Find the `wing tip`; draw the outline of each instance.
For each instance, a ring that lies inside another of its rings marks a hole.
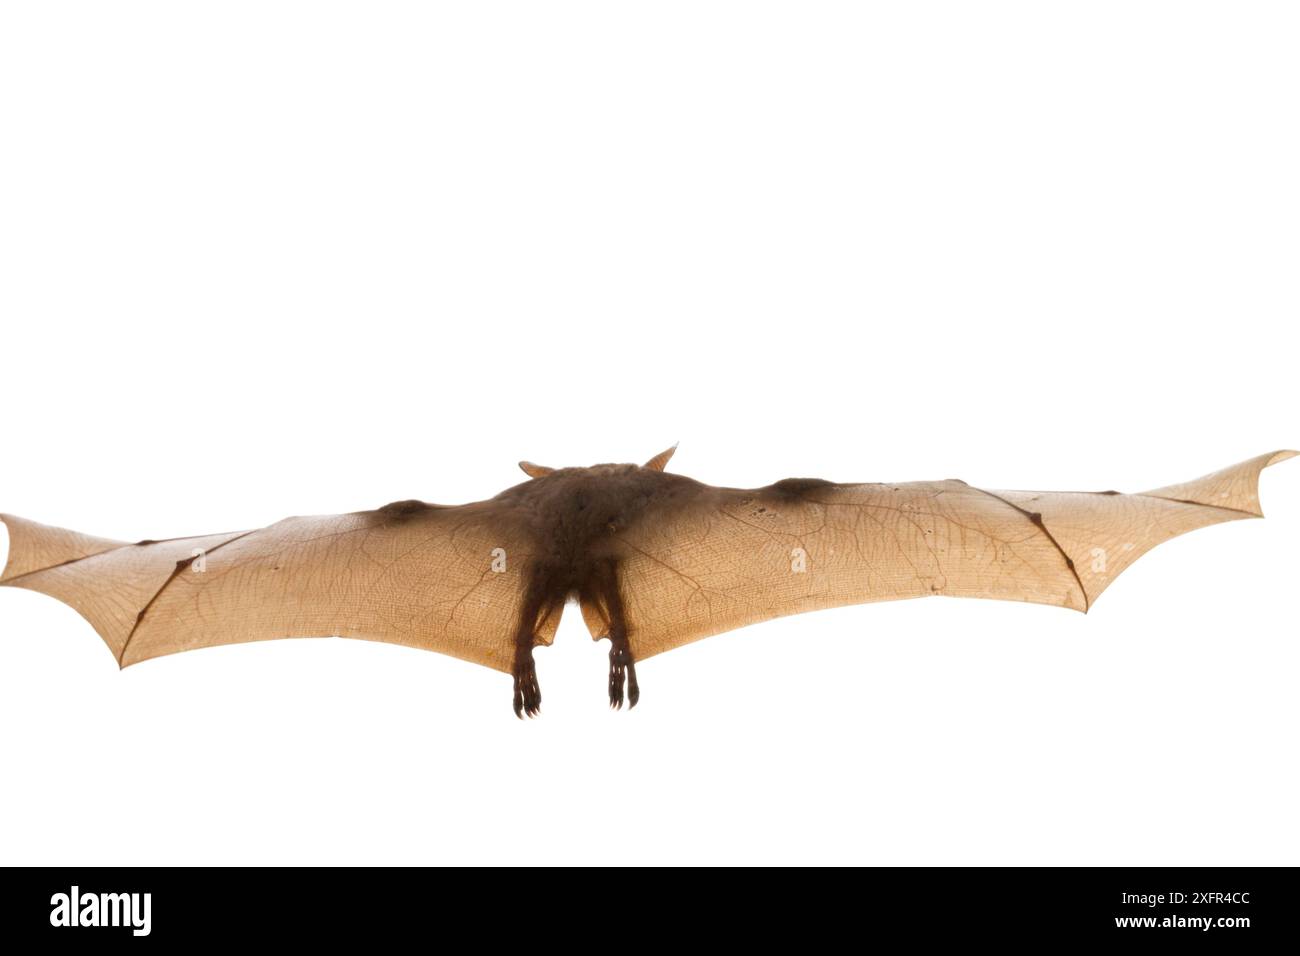
[[[17,555],[15,527],[15,523],[22,520],[14,515],[6,513],[0,513],[0,524],[4,529],[3,533],[4,547],[3,551],[4,561],[0,563],[0,585],[4,585],[12,578],[17,576]]]
[[[0,514],[8,536],[8,553],[0,583],[8,583],[41,571],[123,546],[129,542],[95,536],[37,522],[11,514]]]
[[[4,561],[0,563],[0,585],[4,584],[7,577],[8,566],[12,560],[12,540],[8,526],[8,515],[0,512],[0,526],[4,529],[0,536],[3,540],[3,549]]]
[[[1253,509],[1250,509],[1253,515],[1260,518],[1264,517],[1259,495],[1259,477],[1264,469],[1284,461],[1300,456],[1300,451],[1292,449],[1280,449],[1260,456],[1255,460],[1260,462],[1258,469],[1250,477],[1250,494],[1253,500]],[[1243,462],[1237,467],[1245,469],[1250,466],[1251,462]]]
[[[1259,476],[1265,468],[1300,455],[1297,450],[1281,449],[1251,458],[1188,482],[1158,488],[1143,494],[1181,502],[1239,512],[1242,517],[1263,517],[1258,488]]]

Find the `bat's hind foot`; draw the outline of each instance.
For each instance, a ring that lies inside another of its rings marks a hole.
[[[536,673],[535,665],[530,648],[517,656],[513,671],[514,683],[513,708],[516,716],[520,718],[537,716],[540,710],[541,695]]]
[[[639,699],[639,688],[636,677],[634,661],[626,638],[619,639],[611,638],[613,645],[610,652],[610,664],[608,688],[611,708],[620,709],[624,702],[624,688],[626,683],[626,698],[629,708],[635,707]]]

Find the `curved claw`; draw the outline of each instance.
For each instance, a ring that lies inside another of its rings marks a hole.
[[[626,680],[627,690],[626,698],[630,709],[636,706],[639,699],[639,690],[635,670],[634,660],[625,640],[621,641],[614,640],[610,653],[610,666],[608,686],[610,705],[611,709],[621,709],[624,702],[624,688]]]
[[[530,654],[516,662],[514,673],[514,686],[513,707],[515,715],[520,719],[537,716],[540,710],[541,696],[534,662]]]

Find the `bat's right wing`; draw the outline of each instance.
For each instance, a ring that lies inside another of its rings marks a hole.
[[[637,661],[702,637],[780,616],[841,605],[936,595],[1001,599],[1049,604],[1086,611],[1115,577],[1150,548],[1179,534],[1221,522],[1262,515],[1256,490],[1261,469],[1298,453],[1280,450],[1187,483],[1140,494],[985,491],[956,480],[897,484],[840,484],[797,478],[752,491],[694,485],[658,511],[650,510],[618,543],[628,642]],[[584,606],[583,613],[595,637],[609,627],[600,608]]]
[[[327,516],[293,517],[259,530],[152,542],[128,543],[96,538],[3,514],[10,538],[10,557],[0,584],[37,590],[69,604],[91,623],[123,667],[158,656],[220,644],[280,638],[340,636],[388,642],[442,652],[510,673],[532,546],[505,505],[490,501],[450,508],[404,501],[373,511]],[[550,643],[559,618],[539,624],[539,640]]]

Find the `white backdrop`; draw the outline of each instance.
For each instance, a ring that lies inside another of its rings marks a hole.
[[[1298,17],[1294,5],[1207,3],[981,4],[7,3],[0,14],[1,511],[129,541],[260,526],[288,515],[356,510],[411,496],[448,504],[488,496],[519,480],[518,458],[556,465],[644,459],[681,439],[673,469],[716,484],[756,485],[792,475],[859,481],[959,478],[989,488],[1144,490],[1300,442],[1295,385],[1300,205]],[[1164,545],[1123,575],[1087,617],[1057,608],[943,599],[839,609],[772,622],[694,644],[641,665],[642,704],[629,714],[606,709],[607,643],[593,644],[572,607],[552,648],[538,651],[542,719],[515,720],[508,676],[427,652],[342,640],[267,642],[162,658],[123,671],[74,611],[38,593],[0,589],[0,861],[5,863],[718,862],[1293,864],[1300,862],[1296,594],[1300,464],[1270,468],[1261,485],[1268,520],[1216,526]]]

